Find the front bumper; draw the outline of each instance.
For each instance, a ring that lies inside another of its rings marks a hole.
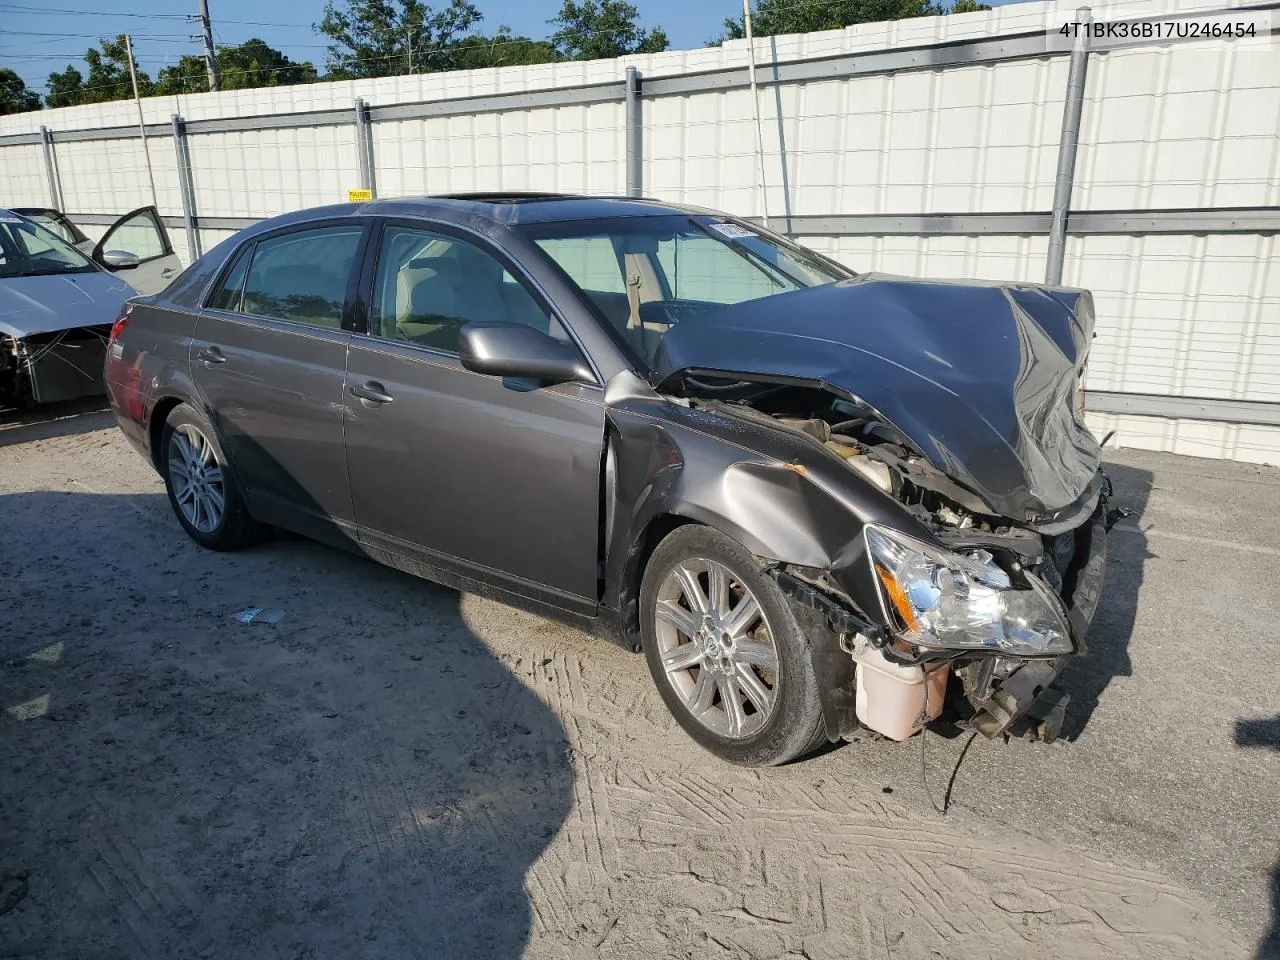
[[[1075,554],[1064,578],[1064,587],[1070,591],[1066,599],[1067,618],[1075,648],[1073,654],[1048,659],[1020,660],[996,658],[974,661],[958,671],[968,703],[974,711],[964,724],[990,738],[1005,734],[1053,742],[1059,736],[1070,697],[1055,684],[1071,657],[1086,652],[1086,635],[1097,609],[1102,589],[1106,562],[1108,522],[1107,503],[1103,496],[1089,521],[1074,530]]]

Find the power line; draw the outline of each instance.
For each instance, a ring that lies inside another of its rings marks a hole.
[[[106,11],[62,8],[40,8],[0,3],[0,11],[9,12],[20,12],[27,15],[71,15],[80,16],[85,15],[115,17],[126,17],[142,19],[158,19],[187,21],[189,17],[183,14],[148,14],[129,12],[110,12]],[[265,26],[311,30],[312,24],[233,20],[220,19],[219,22],[240,25]]]
[[[41,7],[40,8],[6,3],[0,3],[0,10],[8,12],[19,12],[30,15],[87,15],[125,17],[147,19],[170,19],[185,20],[185,15],[177,14],[147,14],[128,12],[108,12],[97,10],[72,9]]]

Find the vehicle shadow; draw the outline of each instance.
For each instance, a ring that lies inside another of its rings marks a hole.
[[[0,880],[21,891],[0,907],[0,955],[516,957],[524,953],[534,922],[525,877],[567,818],[572,805],[573,775],[559,718],[517,677],[519,660],[497,656],[468,626],[458,593],[302,539],[280,538],[231,555],[208,552],[186,539],[163,496],[34,492],[0,496],[6,576],[0,584],[0,608],[22,612],[0,635],[0,733],[6,772],[0,779]],[[253,607],[279,609],[279,623],[240,623],[232,614]]]
[[[1136,619],[1139,593],[1143,581],[1145,561],[1150,557],[1147,539],[1140,526],[1149,498],[1152,480],[1152,472],[1115,463],[1106,463],[1105,468],[1114,485],[1112,505],[1133,511],[1133,515],[1113,528],[1108,539],[1108,553],[1102,597],[1087,637],[1088,655],[1072,660],[1062,674],[1060,684],[1071,697],[1062,730],[1063,738],[1074,741],[1082,735],[1103,693],[1115,677],[1126,677],[1132,674],[1129,645]]]
[[[1260,748],[1280,751],[1280,714],[1273,718],[1259,718],[1241,719],[1236,722],[1235,739],[1237,745],[1246,748]],[[1278,860],[1272,873],[1270,885],[1271,927],[1259,944],[1255,960],[1280,960],[1280,860]]]
[[[58,437],[76,435],[106,428],[115,423],[104,396],[42,406],[31,410],[0,410],[0,447]]]

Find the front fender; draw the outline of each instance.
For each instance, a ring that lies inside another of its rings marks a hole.
[[[640,569],[653,545],[647,531],[670,524],[670,518],[699,522],[720,530],[766,561],[803,569],[813,578],[829,577],[849,598],[855,608],[878,622],[879,598],[864,552],[863,527],[871,522],[891,525],[919,538],[932,539],[904,508],[805,436],[667,402],[631,400],[610,406],[608,414],[604,603],[623,612],[638,592]]]
[[[841,650],[829,614],[845,601],[817,596],[815,588],[781,572],[781,567],[802,569],[811,576],[829,575],[854,601],[840,628],[869,619],[861,612],[879,609],[863,556],[862,528],[883,494],[866,489],[869,506],[861,511],[851,508],[848,491],[858,491],[859,479],[850,475],[850,484],[831,483],[819,462],[806,463],[804,448],[767,452],[712,432],[684,407],[672,418],[619,409],[610,409],[606,476],[606,548],[605,605],[619,611],[624,631],[639,634],[638,597],[645,562],[663,534],[682,521],[708,525],[737,540],[766,564],[785,590],[807,639],[820,689],[828,734],[835,740],[857,727],[853,711],[854,661]]]

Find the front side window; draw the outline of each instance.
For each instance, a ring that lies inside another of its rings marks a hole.
[[[379,338],[409,342],[456,354],[461,328],[469,322],[523,323],[563,340],[566,336],[558,321],[549,316],[532,294],[510,274],[493,254],[469,242],[423,229],[391,225],[385,229],[378,256],[368,333]]]
[[[537,224],[521,228],[570,279],[582,295],[630,347],[643,367],[652,363],[663,335],[676,323],[695,322],[709,310],[849,278],[851,272],[798,246],[786,245],[746,227],[713,217],[667,215]]]
[[[240,312],[256,316],[288,320],[331,329],[341,328],[346,293],[363,228],[352,225],[299,231],[261,240],[254,246],[244,283]]]
[[[91,272],[95,269],[87,258],[72,246],[41,226],[18,217],[0,216],[0,278]]]
[[[125,252],[133,255],[143,262],[167,255],[172,252],[168,244],[166,235],[150,209],[145,209],[136,213],[112,228],[103,240],[103,252],[116,251]]]

